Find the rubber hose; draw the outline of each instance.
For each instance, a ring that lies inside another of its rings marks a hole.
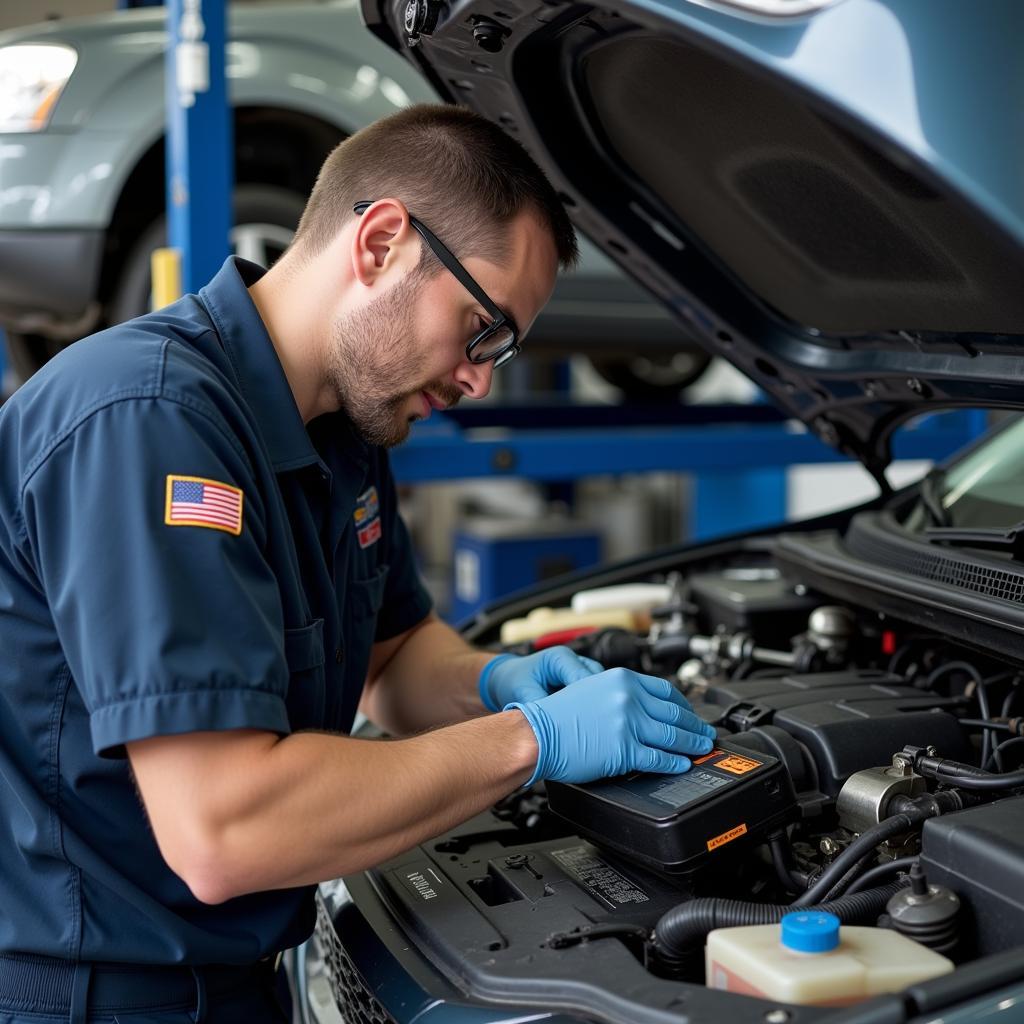
[[[1024,787],[1024,769],[1001,775],[994,774],[983,777],[976,777],[953,775],[948,775],[938,772],[933,773],[933,777],[938,781],[946,785],[972,791],[994,791]]]
[[[811,887],[794,902],[793,909],[808,906],[828,898],[831,890],[839,884],[839,893],[851,882],[861,861],[873,853],[877,846],[891,837],[907,832],[938,812],[932,809],[912,807],[865,830],[820,874]]]
[[[654,947],[659,960],[667,967],[686,962],[691,958],[694,948],[702,946],[709,931],[722,927],[779,923],[784,915],[795,910],[791,905],[764,904],[717,898],[699,898],[674,907],[662,916],[655,928]],[[834,901],[800,909],[810,911],[825,911],[835,914],[844,923],[874,920],[883,912],[890,898],[907,884],[902,880],[842,897]]]
[[[780,882],[786,891],[799,894],[806,890],[807,884],[798,877],[791,862],[785,833],[778,833],[769,837],[769,846],[775,871]]]
[[[885,862],[866,871],[854,879],[845,891],[845,895],[850,895],[876,884],[881,879],[890,874],[909,872],[910,867],[919,861],[919,855],[909,855]]]

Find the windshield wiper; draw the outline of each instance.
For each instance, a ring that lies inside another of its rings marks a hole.
[[[944,526],[927,528],[924,532],[926,539],[935,543],[947,543],[996,550],[1009,550],[1016,558],[1024,554],[1024,520],[1004,529],[980,527],[975,528],[953,527]]]
[[[948,527],[948,513],[941,503],[940,490],[945,477],[945,470],[938,468],[932,468],[919,483],[919,494],[922,505],[928,518],[934,526],[942,528]]]

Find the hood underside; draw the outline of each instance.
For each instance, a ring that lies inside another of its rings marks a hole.
[[[947,2],[888,6],[878,0],[845,0],[805,17],[759,21],[684,0],[667,7],[614,0],[599,7],[548,0],[465,0],[448,6],[429,0],[363,0],[363,16],[374,31],[420,66],[444,96],[496,120],[524,144],[558,188],[576,225],[676,314],[684,333],[729,360],[826,441],[879,473],[890,460],[890,434],[899,423],[926,410],[961,406],[1014,408],[1024,404],[1024,190],[1020,175],[1024,145],[1015,103],[1021,75],[1014,48],[1022,27],[1019,3],[995,0],[983,19],[967,5]]]

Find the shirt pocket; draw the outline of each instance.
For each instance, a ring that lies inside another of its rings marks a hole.
[[[362,623],[377,616],[382,603],[388,575],[388,564],[378,566],[367,578],[354,580],[351,585],[349,599],[352,621]]]
[[[286,700],[290,725],[294,731],[322,726],[325,712],[325,658],[323,633],[324,621],[319,617],[306,626],[284,630],[284,647],[289,676],[288,690]]]

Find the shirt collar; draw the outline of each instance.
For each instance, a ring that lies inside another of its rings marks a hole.
[[[319,462],[319,457],[305,426],[270,336],[247,289],[267,272],[258,265],[231,255],[214,277],[199,293],[232,364],[241,389],[259,424],[276,472],[284,471]]]

